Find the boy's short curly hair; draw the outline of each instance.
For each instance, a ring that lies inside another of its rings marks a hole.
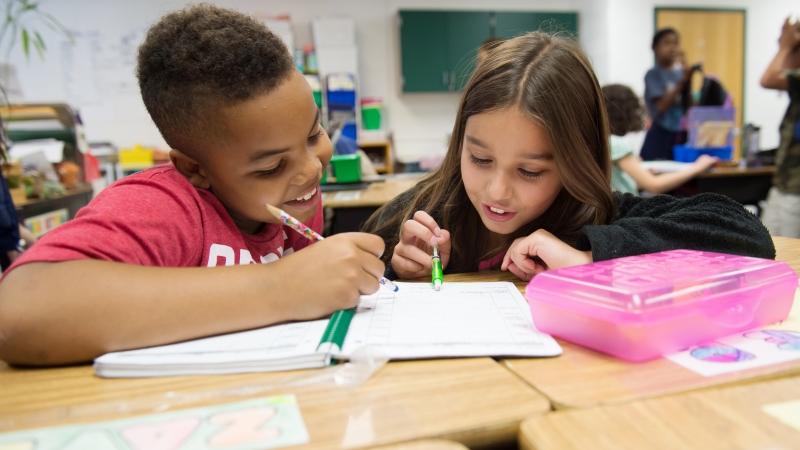
[[[269,92],[290,76],[294,68],[293,60],[285,44],[262,23],[243,13],[206,4],[200,4],[167,14],[148,30],[144,41],[139,48],[136,72],[144,104],[166,142],[173,148],[190,153],[210,138],[224,138],[217,124],[219,109]]]
[[[613,135],[622,136],[628,133],[643,130],[643,124],[644,109],[639,98],[629,87],[618,84],[612,84],[601,87],[605,102],[610,131]]]

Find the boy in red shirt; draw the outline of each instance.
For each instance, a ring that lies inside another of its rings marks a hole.
[[[170,147],[171,163],[131,175],[104,190],[71,221],[48,234],[14,263],[0,283],[0,358],[12,364],[49,365],[87,361],[108,352],[163,344],[294,320],[314,319],[356,305],[360,294],[375,293],[385,268],[379,258],[385,246],[380,237],[359,233],[336,235],[301,251],[310,241],[280,224],[263,205],[275,205],[320,232],[323,221],[318,183],[331,157],[331,143],[319,123],[319,112],[305,78],[296,70],[286,46],[261,23],[244,14],[203,4],[168,14],[150,29],[139,50],[137,74],[145,106]]]

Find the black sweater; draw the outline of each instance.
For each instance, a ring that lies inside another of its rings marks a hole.
[[[664,194],[648,198],[614,192],[613,196],[618,212],[610,225],[587,225],[582,228],[576,248],[583,251],[592,250],[593,261],[598,261],[675,249],[690,249],[775,259],[775,249],[769,233],[758,218],[735,201],[722,195],[710,193],[700,194],[690,198],[679,199]],[[417,189],[411,189],[393,200],[381,210],[379,219],[388,220],[404,208],[416,195]],[[387,244],[392,235],[396,236],[398,229],[380,235]],[[398,277],[388,264],[385,275],[392,280]],[[433,216],[437,222],[441,222],[441,217]]]

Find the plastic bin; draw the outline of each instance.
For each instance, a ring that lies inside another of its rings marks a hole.
[[[698,148],[708,146],[701,143],[708,140],[701,137],[701,130],[704,124],[709,123],[728,123],[732,128],[725,138],[725,142],[718,142],[717,146],[733,146],[735,122],[735,109],[731,107],[701,106],[697,106],[689,109],[687,114],[688,134],[687,146]]]
[[[128,149],[120,149],[118,152],[119,163],[124,171],[136,171],[145,169],[154,166],[154,150],[150,148],[145,148],[138,144]]]
[[[772,260],[689,250],[675,250],[664,252],[623,258],[544,272],[532,279],[525,290],[536,329],[577,344],[630,361],[642,361],[677,352],[698,344],[780,321],[788,316],[798,284],[798,277],[787,264]]]
[[[361,100],[362,121],[364,130],[376,130],[381,128],[382,112],[382,101],[378,98],[365,98]]]
[[[733,146],[717,147],[697,148],[689,147],[685,145],[675,145],[673,148],[673,157],[675,161],[684,162],[694,162],[699,156],[704,154],[706,155],[715,156],[724,161],[732,160]]]
[[[361,181],[360,162],[360,154],[351,154],[349,155],[334,155],[331,160],[334,174],[337,183],[353,183]]]

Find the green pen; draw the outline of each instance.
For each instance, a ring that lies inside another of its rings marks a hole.
[[[432,271],[432,281],[433,287],[436,291],[440,291],[443,281],[443,277],[441,261],[437,245],[435,246],[433,248],[433,254],[431,259]]]
[[[357,306],[346,310],[340,310],[334,313],[331,317],[320,342],[317,348],[318,352],[321,348],[326,347],[326,353],[325,364],[328,365],[332,364],[331,358],[331,354],[334,346],[341,350],[349,329],[350,324],[356,312]]]

